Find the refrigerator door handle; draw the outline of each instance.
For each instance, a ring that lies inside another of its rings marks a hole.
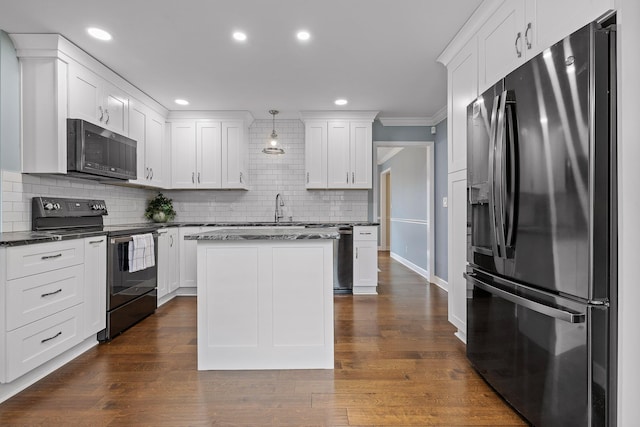
[[[516,106],[515,97],[510,95],[506,90],[503,95],[506,99],[505,122],[505,128],[508,146],[508,152],[505,156],[508,167],[508,176],[505,171],[505,186],[507,194],[508,210],[505,214],[507,222],[505,241],[505,253],[507,248],[513,248],[515,241],[515,233],[517,221],[517,188],[518,184],[517,163],[517,139],[518,135],[516,115],[515,112]]]
[[[498,173],[499,178],[497,187],[495,192],[498,203],[497,212],[497,219],[496,224],[497,228],[498,246],[500,251],[499,256],[506,259],[506,251],[505,232],[506,228],[505,217],[505,204],[504,197],[506,176],[505,175],[505,123],[505,117],[507,93],[505,90],[500,97],[499,107],[497,117],[496,142],[496,148],[498,155],[495,163],[497,168],[499,168]]]
[[[489,214],[491,226],[493,255],[496,256],[500,256],[499,246],[498,242],[496,222],[495,183],[495,160],[496,138],[498,107],[500,100],[500,96],[496,96],[492,108],[490,120],[491,120],[489,140],[489,168],[488,172],[489,188]]]
[[[513,303],[539,313],[545,315],[573,324],[578,323],[584,323],[586,320],[586,315],[582,313],[578,313],[546,305],[511,293],[495,287],[477,279],[473,273],[465,274],[466,279],[472,281],[474,285],[481,289]]]

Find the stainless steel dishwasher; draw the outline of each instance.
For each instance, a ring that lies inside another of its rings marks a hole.
[[[334,240],[334,294],[351,294],[353,286],[353,226],[342,226],[337,229],[341,238]]]

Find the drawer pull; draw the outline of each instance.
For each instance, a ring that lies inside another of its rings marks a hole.
[[[51,337],[43,339],[41,342],[43,344],[60,336],[61,334],[62,336],[62,331],[59,331],[58,333]]]
[[[53,259],[57,258],[62,257],[62,253],[58,253],[60,254],[46,256],[42,256],[41,258],[42,260]]]
[[[101,243],[104,241],[102,240],[93,240],[95,241],[90,241],[89,244],[96,244]]]
[[[62,289],[61,288],[57,290],[52,292],[41,294],[42,299],[43,298],[60,293],[61,291],[62,293]]]
[[[358,234],[365,235],[370,235],[373,233],[369,232],[361,232]]]

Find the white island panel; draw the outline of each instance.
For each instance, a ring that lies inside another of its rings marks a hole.
[[[204,281],[208,291],[205,298],[207,321],[209,333],[206,341],[210,347],[227,347],[231,346],[258,347],[258,271],[257,266],[258,252],[256,248],[233,248],[207,247],[205,264],[210,267],[206,270]]]
[[[333,294],[333,239],[328,239],[309,240],[198,240],[198,370],[285,369],[334,369]]]

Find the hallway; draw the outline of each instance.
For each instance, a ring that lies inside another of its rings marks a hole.
[[[388,252],[380,252],[379,296],[335,296],[335,370],[217,371],[197,372],[196,367],[196,298],[180,296],[158,309],[156,313],[107,344],[99,345],[0,406],[0,425],[80,425],[103,426],[126,425],[182,426],[191,425],[252,426],[381,426],[527,425],[478,376],[465,358],[464,347],[453,335],[455,330],[447,321],[447,293],[389,258]]]

